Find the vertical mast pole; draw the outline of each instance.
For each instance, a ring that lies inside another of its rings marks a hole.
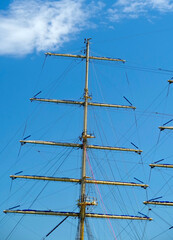
[[[88,91],[88,78],[89,60],[89,40],[91,39],[87,39],[86,42],[86,69],[85,80],[84,99],[84,117],[83,134],[82,133],[83,141],[83,150],[82,161],[82,165],[81,184],[81,196],[80,215],[80,240],[84,240],[84,230],[85,212],[85,200],[86,202],[85,195],[85,187],[86,169],[86,158],[87,140],[87,120],[88,102],[88,96],[89,98]]]

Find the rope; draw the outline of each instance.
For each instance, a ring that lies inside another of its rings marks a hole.
[[[107,215],[108,214],[102,198],[98,185],[99,184],[95,184],[99,195],[100,199],[102,203],[103,209],[104,207],[104,211]],[[84,147],[84,150],[86,153],[87,160],[92,174],[94,180],[96,180],[92,169],[88,155],[86,150]],[[113,227],[110,221],[109,217],[107,217],[107,221],[109,222],[113,235],[115,239],[116,240],[117,240]]]

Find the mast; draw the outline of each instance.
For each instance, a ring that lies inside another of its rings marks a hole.
[[[86,59],[85,68],[86,66],[85,79],[83,101],[62,100],[54,99],[48,99],[38,98],[34,97],[29,100],[33,101],[37,101],[53,103],[58,104],[78,104],[84,107],[83,118],[83,130],[81,138],[82,143],[69,143],[49,141],[37,140],[20,140],[22,145],[27,144],[36,144],[57,146],[78,148],[82,150],[81,179],[68,178],[64,177],[62,178],[45,176],[17,175],[11,175],[10,177],[13,179],[22,178],[27,179],[53,181],[69,182],[76,183],[80,184],[80,195],[78,203],[79,212],[66,212],[52,211],[32,210],[34,209],[14,210],[9,209],[4,211],[4,213],[34,214],[44,215],[48,215],[78,217],[80,221],[79,222],[79,232],[80,240],[84,240],[85,222],[85,218],[102,218],[136,220],[153,220],[147,216],[143,216],[119,215],[106,214],[94,213],[90,213],[86,212],[86,206],[98,205],[94,198],[91,200],[87,199],[86,192],[86,184],[100,184],[109,185],[130,186],[141,187],[145,189],[149,185],[140,183],[128,182],[108,181],[102,180],[88,179],[86,176],[86,165],[87,149],[96,149],[105,150],[124,151],[133,152],[141,155],[142,150],[136,149],[126,148],[114,146],[104,146],[92,145],[88,144],[88,138],[92,138],[94,136],[87,134],[87,124],[88,106],[97,107],[104,107],[123,108],[135,110],[136,109],[133,105],[127,106],[119,105],[115,104],[99,103],[90,102],[91,97],[89,95],[88,84],[89,62],[90,59],[96,60],[100,60],[113,61],[125,63],[125,60],[112,58],[102,57],[98,57],[90,56],[89,53],[90,39],[86,39],[86,48],[85,55],[60,54],[52,53],[46,53],[46,55],[51,56],[55,56],[70,57],[77,58]]]
[[[144,201],[142,202],[146,205],[150,204],[153,205],[170,206],[173,206],[173,202],[171,201],[157,201],[155,200],[159,198],[153,198],[155,199],[146,200],[148,201]],[[156,167],[157,169],[157,167],[160,168],[164,168],[168,169],[169,168],[173,168],[173,164],[165,164],[167,163],[161,164],[157,162],[159,162],[163,160],[165,159],[163,159],[161,160],[160,160],[154,163],[148,165],[152,168],[150,169],[152,169]],[[169,130],[173,130],[173,126],[166,126],[165,125],[157,127],[161,130],[159,131]],[[169,84],[172,83],[173,83],[173,80],[168,80]]]
[[[84,99],[84,120],[82,137],[83,139],[83,147],[82,162],[82,166],[81,183],[81,187],[80,212],[80,239],[83,240],[84,240],[84,230],[85,212],[85,207],[86,209],[85,200],[85,187],[86,169],[86,158],[87,140],[87,121],[88,103],[88,97],[89,99],[88,90],[88,78],[89,60],[89,40],[91,39],[87,39],[86,42],[86,69],[85,80]]]

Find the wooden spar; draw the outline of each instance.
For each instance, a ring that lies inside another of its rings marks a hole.
[[[151,168],[156,167],[170,168],[173,168],[173,165],[171,164],[149,164],[149,165]]]
[[[5,210],[2,212],[7,213],[11,213],[28,214],[46,215],[60,216],[64,216],[79,217],[80,213],[72,212],[67,212],[49,211],[34,210],[26,209],[28,210],[23,209],[25,210]],[[101,214],[87,213],[86,212],[85,217],[97,218],[101,218],[118,219],[135,220],[151,220],[153,219],[146,216],[146,217],[135,216],[127,215],[117,215],[105,214]]]
[[[77,101],[69,100],[65,100],[51,99],[36,98],[30,98],[31,101],[39,101],[43,102],[58,103],[73,104],[85,105],[84,104],[84,102],[82,101]]]
[[[109,181],[93,180],[88,180],[87,178],[86,183],[99,184],[112,185],[127,186],[136,186],[146,188],[149,186],[146,184],[141,184],[130,182],[121,182]]]
[[[126,61],[127,60],[120,59],[116,59],[104,57],[100,57],[90,56],[89,59],[97,60],[101,60],[112,61],[116,61],[125,63]]]
[[[84,59],[87,57],[83,55],[76,55],[70,54],[66,54],[52,53],[48,52],[44,54],[47,56],[56,56],[69,57],[80,58]]]
[[[88,105],[92,106],[107,107],[123,108],[134,109],[136,109],[136,107],[132,106],[119,105],[111,104],[99,103],[89,102]]]
[[[167,201],[145,201],[142,203],[146,204],[159,205],[169,206],[173,206],[173,202]]]
[[[83,150],[84,146],[83,144],[69,143],[63,143],[50,141],[34,140],[20,140],[21,143],[24,144],[28,143],[33,144],[40,144],[47,145],[60,146],[73,147],[82,148]],[[134,152],[140,154],[141,154],[142,150],[136,149],[124,148],[116,147],[104,146],[92,145],[88,145],[84,147],[87,148],[95,149],[106,150],[110,150],[121,151]]]
[[[27,175],[26,175],[10,175],[10,178],[14,179],[18,178],[27,179],[38,180],[55,181],[68,182],[77,183],[81,183],[81,179],[65,178],[50,177],[46,176]],[[123,182],[111,181],[95,180],[85,179],[85,183],[92,184],[100,184],[111,185],[128,186],[133,186],[146,188],[149,186],[146,184],[142,184],[131,182]]]
[[[166,129],[171,130],[173,130],[173,126],[160,126],[159,128],[161,131]]]
[[[80,183],[81,181],[80,179],[66,178],[61,178],[53,177],[43,176],[27,175],[10,175],[10,178],[14,179],[18,178],[27,179],[37,180],[52,181],[56,181],[67,182]]]
[[[97,149],[104,150],[110,150],[121,151],[125,151],[134,152],[140,154],[142,153],[142,150],[136,149],[124,148],[116,147],[102,146],[92,145],[88,145],[87,148]]]
[[[22,210],[5,210],[2,212],[7,213],[13,213],[26,214],[30,214],[45,215],[63,216],[67,216],[78,217],[79,215],[79,213],[71,212],[66,212],[50,211],[45,211],[35,210],[26,209]]]
[[[54,56],[70,57],[79,58],[86,59],[86,56],[84,55],[78,55],[68,54],[64,54],[52,53],[48,52],[46,53],[45,54],[45,55]],[[99,60],[115,61],[121,62],[125,63],[126,61],[121,59],[117,59],[105,57],[98,57],[92,56],[88,56],[88,59]]]
[[[99,214],[87,213],[86,216],[87,217],[103,218],[115,219],[119,219],[134,220],[147,220],[151,221],[152,219],[153,218],[145,217],[136,216],[126,215],[119,215],[103,214]]]
[[[58,146],[73,147],[82,148],[83,145],[82,144],[68,143],[62,143],[50,141],[41,141],[37,140],[39,141],[35,140],[20,140],[21,143],[24,144],[26,143],[37,144],[49,145]]]
[[[57,103],[72,104],[84,105],[84,102],[82,101],[66,100],[51,99],[35,98],[30,98],[31,101],[39,101],[44,102]],[[136,107],[132,106],[120,105],[112,104],[98,103],[92,102],[88,102],[88,105],[91,106],[107,107],[122,108],[132,109],[136,109]]]

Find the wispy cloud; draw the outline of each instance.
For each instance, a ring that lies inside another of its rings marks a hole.
[[[161,13],[173,12],[173,0],[116,0],[112,7],[108,9],[106,8],[107,1],[105,0],[98,1],[94,0],[18,0],[13,0],[8,9],[4,11],[0,10],[0,55],[24,55],[32,53],[34,51],[49,51],[57,50],[61,47],[63,43],[67,42],[79,32],[84,29],[93,27],[95,22],[99,24],[99,20],[105,21],[107,14],[109,15],[109,20],[116,22],[126,18],[137,18],[141,16],[149,17],[153,11]],[[94,16],[96,21],[89,22]],[[102,18],[99,18],[99,13]]]
[[[172,0],[117,0],[113,5],[108,11],[109,15],[109,18],[113,21],[118,21],[125,18],[137,18],[141,16],[149,16],[151,12],[152,11],[156,11],[161,13],[172,12],[173,12],[173,4]]]
[[[0,11],[0,34],[1,32],[0,41],[0,55],[23,55],[31,53],[36,50],[36,51],[49,50],[53,50],[57,49],[65,42],[69,41],[69,39],[85,27],[87,27],[87,20],[94,10],[95,12],[102,7],[101,3],[90,5],[90,11],[84,6],[84,2],[81,0],[66,0],[52,1],[44,0],[46,1],[36,0],[17,0],[12,2],[7,11]]]

